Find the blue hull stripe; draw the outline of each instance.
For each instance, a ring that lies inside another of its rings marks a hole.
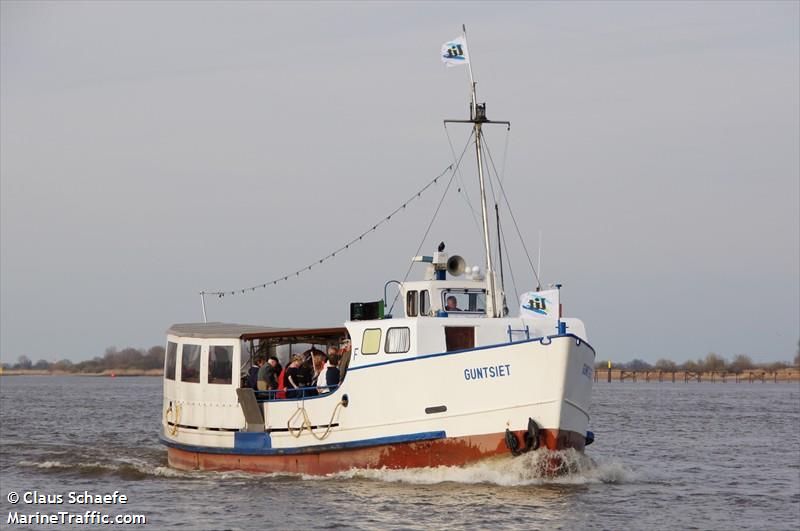
[[[234,449],[254,449],[256,450],[271,449],[271,437],[269,433],[263,432],[234,432]]]
[[[375,446],[433,440],[446,438],[446,434],[443,430],[410,434],[358,440],[354,441],[292,448],[259,448],[249,447],[227,448],[190,445],[175,442],[160,436],[160,442],[166,446],[192,452],[215,454],[240,455],[261,455],[265,456],[276,455],[309,454],[361,448]]]
[[[509,346],[535,342],[539,342],[545,345],[549,344],[553,339],[568,338],[573,338],[579,341],[579,343],[589,348],[596,355],[595,351],[588,342],[573,334],[564,334],[562,335],[554,335],[507,343],[503,343],[478,347],[470,349],[457,350],[453,351],[430,354],[413,357],[381,362],[353,367],[348,368],[348,372],[391,364],[416,361],[422,359],[462,354],[488,349],[505,347]]]

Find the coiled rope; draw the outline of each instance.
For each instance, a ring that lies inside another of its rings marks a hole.
[[[173,411],[173,406],[171,402],[168,408],[165,413],[165,418],[168,425],[172,424],[172,427],[168,428],[170,436],[175,436],[178,431],[178,426],[180,415],[180,405],[178,404],[175,405],[175,409]],[[169,417],[170,413],[174,413],[174,422],[170,423]]]
[[[333,427],[333,421],[340,407],[344,407],[345,403],[343,400],[340,400],[333,410],[327,427],[325,431],[321,436],[316,434],[314,430],[304,406],[300,406],[291,417],[287,420],[287,427],[288,431],[293,437],[298,438],[301,436],[303,431],[307,429],[317,440],[322,441],[329,435]],[[303,419],[299,428],[292,427],[292,421],[301,413]]]

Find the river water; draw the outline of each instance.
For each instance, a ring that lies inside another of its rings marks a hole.
[[[548,480],[535,476],[538,456],[506,457],[470,466],[400,471],[350,471],[325,478],[174,471],[166,466],[165,449],[158,443],[161,409],[161,380],[157,378],[41,377],[1,377],[0,388],[0,528],[30,527],[7,522],[10,514],[84,513],[95,509],[110,515],[145,515],[148,524],[129,528],[246,529],[258,528],[425,529],[495,528],[536,529],[800,529],[800,384],[674,383],[596,383],[591,413],[596,442],[586,450],[587,457],[570,456],[578,472],[566,477]],[[118,491],[128,497],[128,504],[96,505],[69,504],[69,492],[103,494]],[[62,495],[62,504],[9,504],[8,495],[34,491],[44,495]]]

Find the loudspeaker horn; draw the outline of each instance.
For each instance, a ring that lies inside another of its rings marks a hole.
[[[447,271],[450,275],[455,276],[460,276],[465,272],[466,268],[466,262],[461,256],[457,255],[453,255],[448,259],[447,264]]]

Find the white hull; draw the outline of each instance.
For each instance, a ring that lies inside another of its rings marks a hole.
[[[465,350],[391,359],[355,360],[339,389],[333,393],[303,400],[277,400],[262,403],[266,428],[262,437],[201,427],[210,412],[226,410],[238,429],[244,429],[244,419],[236,401],[225,404],[192,401],[180,396],[182,384],[177,384],[175,396],[164,397],[181,411],[177,428],[164,417],[164,442],[175,448],[202,453],[204,449],[218,453],[228,450],[233,454],[243,450],[250,456],[260,455],[266,458],[294,451],[321,453],[343,451],[371,443],[413,441],[422,434],[435,438],[467,440],[471,437],[523,431],[532,418],[543,432],[542,446],[554,448],[582,446],[588,427],[594,350],[585,342],[572,334],[486,346]],[[304,417],[302,407],[313,430],[301,430]],[[348,407],[336,407],[345,395]],[[327,429],[335,410],[332,428]]]

